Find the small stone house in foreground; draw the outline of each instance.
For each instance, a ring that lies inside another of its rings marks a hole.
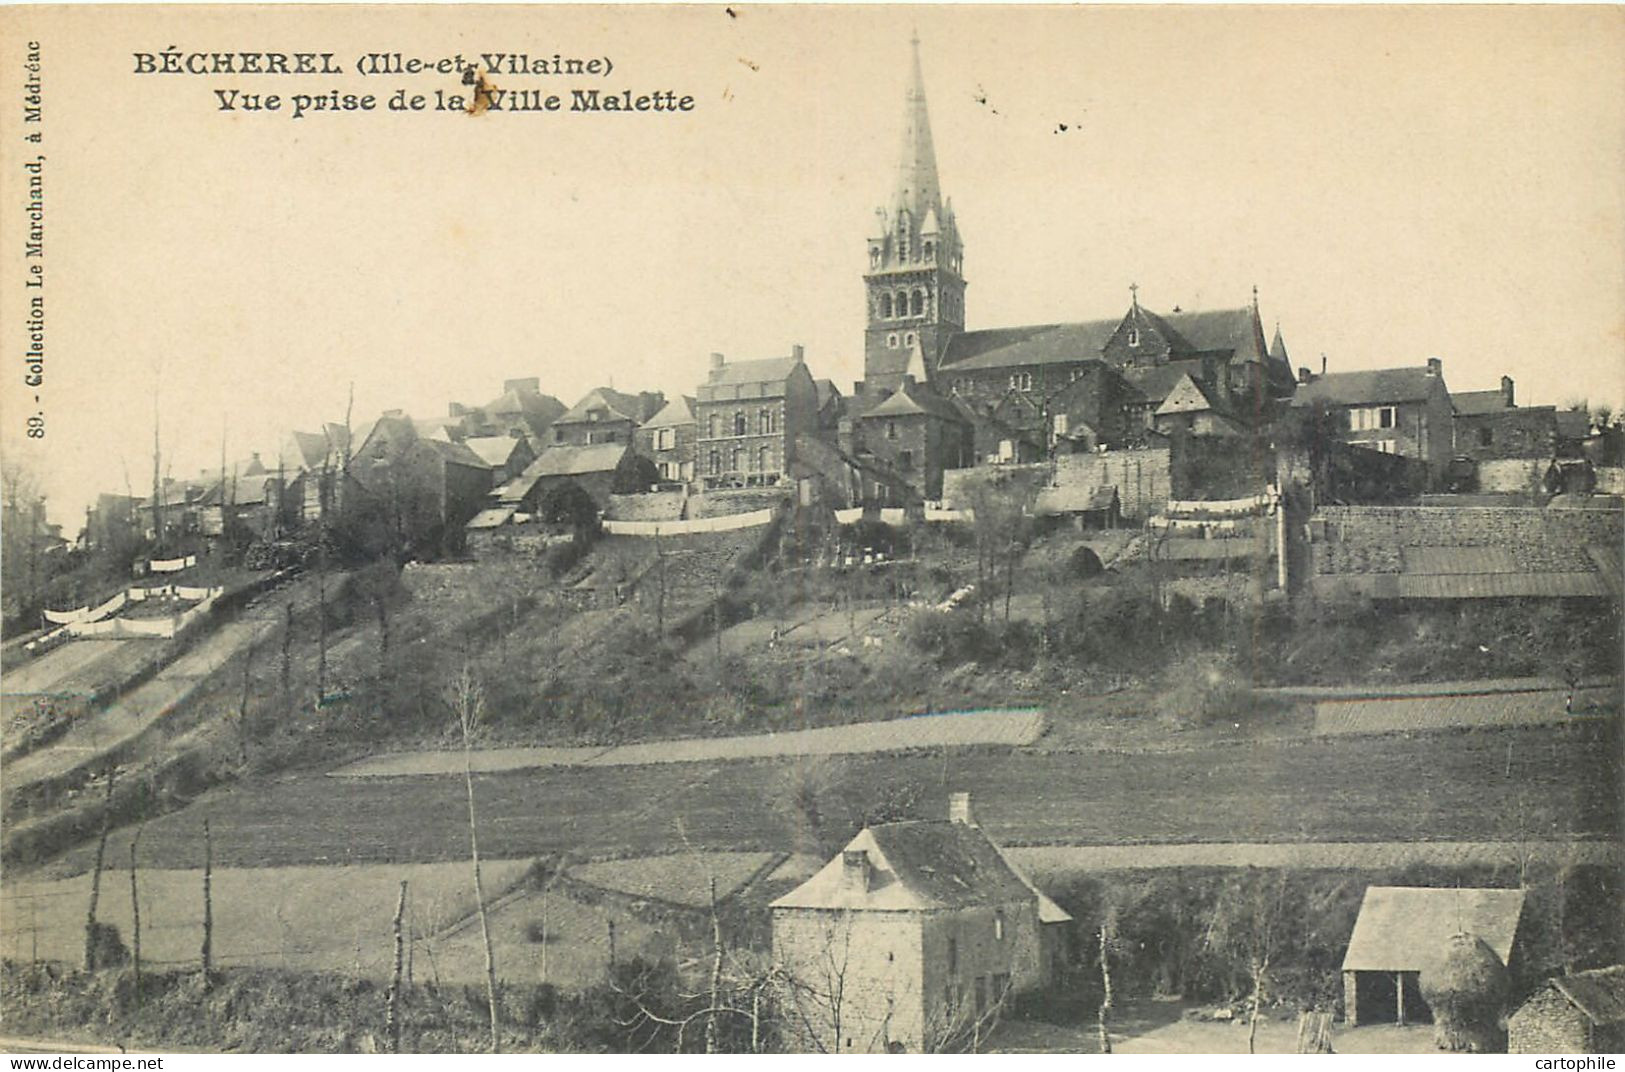
[[[1550,979],[1508,1019],[1509,1053],[1607,1054],[1625,1052],[1625,964]]]
[[[1431,1021],[1432,1016],[1420,994],[1419,973],[1443,956],[1453,935],[1468,933],[1484,941],[1505,966],[1512,966],[1525,892],[1517,889],[1479,889],[1370,886],[1366,890],[1343,963],[1345,1019],[1349,1026],[1380,1022],[1401,1024]]]
[[[772,904],[773,958],[789,978],[781,1010],[791,1048],[807,1052],[933,1052],[991,1026],[1008,995],[1042,988],[1059,968],[1067,914],[1022,876],[972,819],[968,794],[953,794],[948,821],[907,821],[867,827],[813,877]]]

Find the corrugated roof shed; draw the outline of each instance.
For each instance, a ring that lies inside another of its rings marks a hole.
[[[1599,1026],[1625,1022],[1625,965],[1616,965],[1611,967],[1580,972],[1550,980],[1550,984],[1594,1024]]]
[[[1505,965],[1511,954],[1524,902],[1524,891],[1509,889],[1470,889],[1368,886],[1342,966],[1342,971],[1421,971],[1445,952],[1450,937],[1467,932],[1483,940]]]

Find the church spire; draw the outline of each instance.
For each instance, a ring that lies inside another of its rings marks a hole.
[[[940,189],[923,79],[918,37],[916,33],[911,39],[911,77],[905,96],[905,109],[897,184],[892,203],[893,213],[906,208],[916,225],[930,212],[940,216],[942,212]]]

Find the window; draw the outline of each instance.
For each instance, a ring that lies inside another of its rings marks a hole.
[[[1372,448],[1382,453],[1389,454],[1397,454],[1397,444],[1395,440],[1391,439],[1383,439],[1375,441],[1370,444]]]
[[[1056,436],[1064,436],[1068,434],[1069,422],[1069,415],[1065,413],[1056,413],[1053,419],[1053,431]]]
[[[733,434],[736,436],[743,436],[747,434],[747,421],[743,410],[735,411],[733,422]]]
[[[1014,457],[1013,441],[1008,439],[1000,441],[998,449],[998,461],[1006,463],[1011,462]]]
[[[890,293],[881,293],[879,300],[879,316],[882,318],[890,318],[892,315],[892,299]]]
[[[1478,441],[1480,446],[1487,447],[1493,445],[1493,432],[1491,428],[1486,426],[1478,428]]]
[[[1027,391],[1032,389],[1033,381],[1032,374],[1029,372],[1012,373],[1009,378],[1009,385],[1011,389]]]
[[[933,259],[934,249],[934,243],[928,240],[923,243],[923,257],[928,261]]]
[[[1140,334],[1136,326],[1131,326],[1128,331],[1126,340],[1129,347],[1138,347],[1140,344]]]
[[[899,452],[899,468],[906,470],[912,469],[913,465],[913,452],[910,450],[903,450]]]
[[[670,428],[662,428],[657,430],[656,439],[656,448],[660,450],[668,450],[673,448],[674,442],[674,430]]]
[[[916,336],[914,332],[905,333],[903,342],[905,346],[912,347],[916,340]]]
[[[735,447],[732,452],[731,463],[731,471],[738,472],[743,469],[744,459],[744,453],[743,448]]]
[[[912,293],[912,299],[911,312],[913,316],[925,316],[926,300],[923,290],[915,289]]]
[[[758,469],[764,472],[770,471],[770,448],[764,445],[758,449]]]
[[[897,439],[897,426],[895,420],[888,420],[887,424],[886,435],[887,438],[893,440]]]
[[[559,444],[563,443],[565,439],[565,432],[563,428],[554,427],[554,443]]]
[[[709,456],[709,467],[710,473],[714,475],[721,473],[721,453],[717,450],[711,450]]]
[[[768,409],[764,408],[758,411],[758,434],[768,434],[771,430],[771,415]]]
[[[895,312],[897,317],[902,318],[909,316],[909,299],[907,291],[900,291],[896,293],[895,304]]]
[[[1378,406],[1376,407],[1358,407],[1349,411],[1349,426],[1351,430],[1360,431],[1386,429],[1396,427],[1396,406]]]
[[[872,246],[870,249],[870,261],[871,267],[878,267],[881,259],[881,251],[879,246]]]
[[[708,419],[708,434],[709,438],[718,438],[720,435],[720,419],[718,413],[711,413]]]
[[[994,915],[994,937],[996,941],[1003,941],[1005,936],[1005,918],[1002,911],[996,911]]]
[[[898,347],[898,335],[895,333],[891,333],[887,335],[886,342],[888,348],[894,349]]]

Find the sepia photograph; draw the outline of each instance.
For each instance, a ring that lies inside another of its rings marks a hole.
[[[1625,8],[1577,5],[246,5],[0,6],[0,612],[0,1053],[62,1055],[760,1054],[1213,1055],[1561,1054],[1575,1070],[1625,1051],[1625,635]]]

